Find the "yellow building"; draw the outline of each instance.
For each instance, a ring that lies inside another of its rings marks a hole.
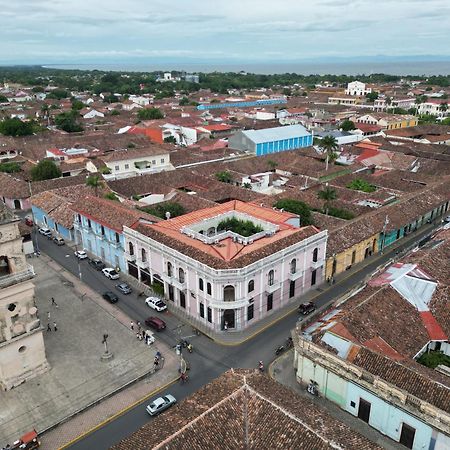
[[[373,113],[369,114],[366,114],[356,119],[357,123],[363,123],[367,124],[376,125],[388,130],[404,128],[410,127],[417,126],[418,122],[417,116],[409,115],[405,115],[382,113]]]

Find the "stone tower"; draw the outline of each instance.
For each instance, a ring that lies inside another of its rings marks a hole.
[[[43,334],[34,299],[34,286],[33,282],[34,272],[33,267],[27,264],[22,246],[22,241],[18,226],[19,219],[0,201],[0,387],[4,390],[8,390],[45,371],[49,368],[45,353]]]

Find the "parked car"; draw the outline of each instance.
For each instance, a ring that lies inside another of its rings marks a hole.
[[[89,259],[88,263],[97,270],[101,270],[105,268],[107,266],[99,259]]]
[[[132,291],[131,287],[126,283],[120,283],[115,286],[120,292],[121,292],[126,295],[131,293]]]
[[[176,401],[175,397],[170,394],[168,394],[165,396],[159,397],[154,400],[148,406],[147,404],[146,410],[149,414],[153,416],[158,414],[167,409],[176,403]]]
[[[310,302],[306,303],[300,304],[299,309],[299,313],[301,313],[303,315],[307,315],[315,311],[316,307],[313,302]]]
[[[161,312],[167,310],[167,306],[160,298],[154,297],[150,297],[146,298],[145,303],[151,308],[159,312]]]
[[[102,268],[102,273],[108,278],[112,280],[120,279],[119,278],[119,274],[112,268],[104,268],[103,270]]]
[[[79,259],[86,259],[87,257],[87,253],[83,250],[78,250],[74,252],[74,255]]]
[[[103,298],[106,300],[111,303],[117,303],[119,299],[117,295],[113,292],[110,291],[106,291],[105,293],[104,291]]]
[[[161,331],[165,329],[166,327],[166,323],[162,320],[156,317],[150,316],[152,317],[148,317],[145,321],[145,324],[151,328],[152,328],[157,331]]]
[[[445,223],[450,223],[450,215],[447,216],[443,219]]]
[[[25,224],[29,226],[33,226],[33,222],[32,218],[28,217],[25,217]]]
[[[55,237],[54,236],[53,241],[56,245],[61,246],[65,244],[65,242],[63,238],[59,237]]]
[[[46,227],[42,227],[38,229],[39,233],[43,235],[48,237],[52,235],[52,233],[50,229]]]

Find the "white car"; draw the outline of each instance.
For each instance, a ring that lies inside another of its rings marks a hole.
[[[79,259],[86,259],[87,257],[87,253],[83,250],[78,250],[74,252],[74,255]]]
[[[42,227],[38,229],[39,233],[43,235],[49,237],[47,236],[51,236],[51,234],[52,234],[50,229],[45,227]]]
[[[158,414],[165,410],[176,403],[176,401],[175,397],[169,394],[166,395],[158,398],[154,400],[148,406],[147,404],[146,410],[149,414],[153,416]]]
[[[119,278],[119,274],[112,268],[104,268],[103,270],[102,268],[102,273],[108,278],[112,280],[120,279]]]
[[[151,308],[159,312],[161,312],[167,310],[167,305],[160,299],[156,297],[150,297],[146,298],[145,303]]]

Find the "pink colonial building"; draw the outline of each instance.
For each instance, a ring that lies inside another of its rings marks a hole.
[[[327,235],[327,231],[319,231],[313,226],[301,227],[299,217],[293,214],[234,200],[217,206],[200,210],[155,224],[139,221],[129,227],[124,227],[125,245],[129,273],[137,277],[163,286],[165,294],[174,307],[178,308],[197,322],[216,331],[223,330],[226,324],[228,330],[241,330],[270,314],[323,282]],[[229,226],[224,230],[224,224],[249,222],[253,225],[250,236],[238,234],[239,228]]]

